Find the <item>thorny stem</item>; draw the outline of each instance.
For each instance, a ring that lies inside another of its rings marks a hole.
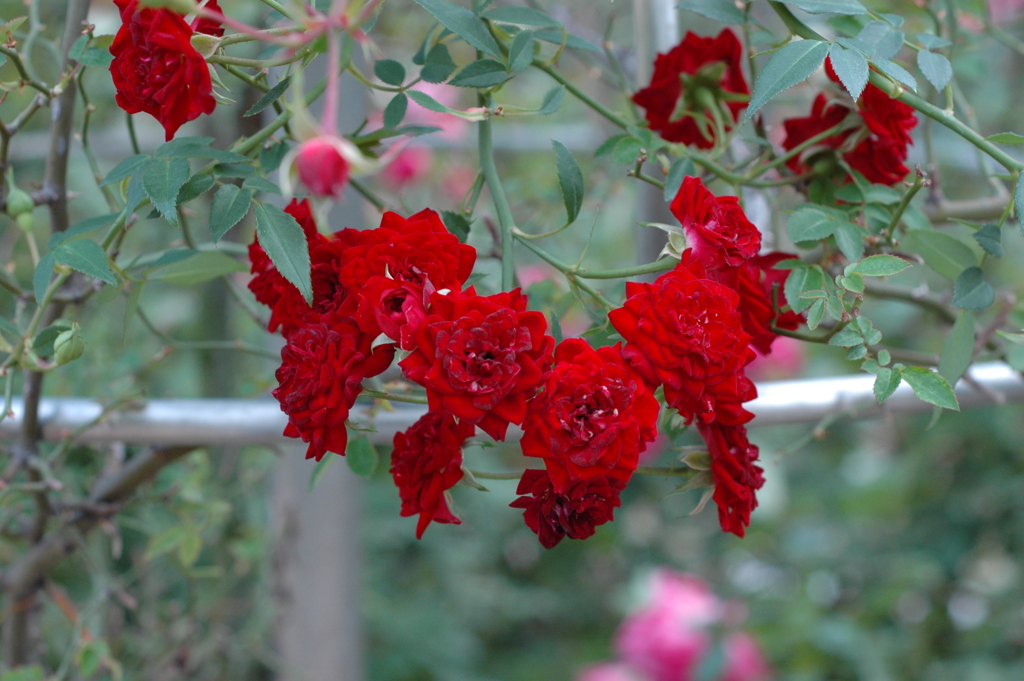
[[[628,128],[628,123],[609,109],[598,102],[573,84],[552,68],[539,60],[535,60],[533,65],[545,73],[564,86],[573,95],[592,109],[614,124],[622,128]]]
[[[570,284],[575,286],[589,295],[597,302],[608,310],[614,310],[617,306],[606,298],[598,291],[586,282],[579,279],[576,269],[533,244],[530,240],[522,238],[516,229],[513,234],[521,243],[543,260],[547,262],[563,273]]]
[[[364,387],[362,391],[361,396],[371,397],[375,399],[381,399],[390,401],[417,404],[428,404],[427,396],[410,395],[373,390]]]

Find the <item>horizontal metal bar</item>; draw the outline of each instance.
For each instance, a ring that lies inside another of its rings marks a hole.
[[[44,398],[39,408],[44,440],[57,441],[85,428],[77,439],[88,443],[117,442],[158,445],[191,444],[226,445],[296,443],[281,434],[287,422],[276,401],[264,399],[154,399],[108,413],[99,423],[89,426],[101,416],[104,407],[96,400],[84,398]],[[884,405],[878,405],[872,391],[874,377],[862,374],[829,378],[761,383],[758,387],[759,397],[746,405],[756,416],[751,426],[761,426],[817,422],[832,414],[863,418],[931,411],[932,406],[916,398],[907,383],[900,386]],[[973,365],[968,380],[961,380],[955,389],[962,408],[996,405],[1011,401],[1024,401],[1024,381],[1018,373],[1002,362]],[[389,444],[395,433],[413,424],[425,412],[425,407],[397,404],[394,411],[376,409],[371,417],[369,406],[359,404],[352,410],[351,421],[360,426],[376,428],[367,435],[376,444]],[[0,440],[16,438],[23,413],[21,401],[13,401],[14,416],[0,423]],[[509,431],[510,439],[519,436],[515,429]]]

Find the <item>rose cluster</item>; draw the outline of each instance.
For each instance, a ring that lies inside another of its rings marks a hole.
[[[814,171],[831,181],[835,176],[849,182],[847,170],[840,165],[840,161],[873,183],[893,185],[905,178],[909,171],[905,164],[912,139],[910,133],[917,123],[916,115],[910,106],[890,97],[869,82],[857,102],[841,102],[823,92],[816,96],[809,116],[789,119],[783,122],[786,133],[782,146],[788,151],[812,138],[838,126],[839,130],[814,144],[789,160],[787,165],[794,173],[801,174]],[[826,74],[833,83],[840,82],[831,64],[831,59],[826,59]]]
[[[348,417],[365,379],[383,373],[400,350],[405,356],[398,364],[407,379],[425,388],[429,412],[394,440],[391,471],[400,492],[403,515],[419,514],[418,537],[431,521],[458,524],[447,491],[464,477],[462,445],[479,430],[496,440],[504,440],[510,425],[522,426],[522,453],[544,464],[524,472],[513,503],[546,548],[566,538],[585,539],[611,518],[646,446],[656,439],[660,405],[654,394],[662,386],[666,404],[695,424],[707,442],[722,528],[742,536],[763,480],[744,425],[752,416],[742,405],[757,395],[743,369],[759,351],[770,352],[775,326],[795,328],[801,317],[776,311],[787,304],[781,290],[785,273],[771,268],[784,254],[759,255],[760,235],[733,197],[714,197],[698,178],[687,177],[672,205],[690,244],[676,267],[651,283],[628,283],[625,305],[608,313],[610,322],[626,342],[597,348],[576,337],[555,344],[542,313],[527,309],[527,297],[518,289],[485,296],[466,286],[476,259],[475,249],[450,234],[435,211],[425,210],[407,219],[389,211],[375,230],[344,229],[329,236],[319,233],[307,201],[293,201],[286,209],[304,229],[309,252],[313,295],[311,304],[279,273],[257,241],[249,246],[253,277],[248,287],[270,310],[269,331],[280,331],[286,340],[274,395],[289,418],[285,434],[308,442],[307,457],[319,460],[328,452],[345,454]]]
[[[795,329],[801,318],[792,312],[777,313],[787,305],[782,288],[786,273],[773,269],[774,264],[789,255],[777,253],[759,256],[761,242],[759,230],[745,217],[736,197],[715,197],[698,178],[686,177],[670,208],[682,225],[688,246],[677,266],[651,283],[627,283],[625,305],[608,313],[612,325],[626,341],[622,354],[650,388],[663,387],[666,405],[675,409],[688,422],[695,422],[708,447],[721,528],[743,537],[753,509],[757,506],[756,492],[763,484],[762,469],[756,465],[759,449],[748,441],[745,425],[753,416],[742,405],[756,397],[756,389],[745,373],[745,367],[756,357],[755,348],[766,354],[776,336],[773,327]]]

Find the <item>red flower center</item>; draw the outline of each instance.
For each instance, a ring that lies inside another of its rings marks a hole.
[[[515,312],[503,308],[488,315],[478,322],[472,317],[463,317],[454,323],[450,332],[440,330],[437,336],[437,353],[453,387],[466,391],[478,397],[486,396],[488,402],[495,404],[508,394],[514,386],[521,369],[516,362],[517,354],[533,349],[529,329],[518,327]]]
[[[617,379],[611,379],[600,385],[586,384],[578,386],[571,396],[563,396],[555,399],[554,409],[561,427],[571,438],[570,443],[574,448],[590,446],[573,454],[571,458],[574,463],[583,466],[594,465],[603,453],[603,449],[617,436],[617,427],[622,413],[628,412],[631,404],[633,389]]]

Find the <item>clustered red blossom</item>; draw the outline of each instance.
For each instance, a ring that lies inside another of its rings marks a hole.
[[[787,253],[761,254],[761,236],[734,196],[715,197],[697,177],[686,177],[669,207],[680,223],[688,244],[676,267],[649,283],[627,282],[624,305],[609,312],[609,320],[624,342],[595,348],[579,337],[555,343],[543,314],[532,310],[520,289],[483,296],[467,285],[476,260],[476,249],[459,241],[429,208],[406,219],[388,211],[376,229],[320,233],[306,201],[294,201],[285,209],[304,229],[311,267],[312,301],[308,301],[282,276],[256,240],[249,248],[253,277],[248,287],[271,312],[268,327],[286,338],[274,393],[289,419],[285,434],[308,443],[307,458],[321,459],[327,452],[346,453],[348,417],[365,379],[381,374],[401,351],[404,378],[425,388],[428,411],[416,424],[395,436],[390,470],[401,497],[403,516],[418,515],[417,538],[431,522],[459,524],[448,491],[464,477],[462,447],[478,430],[501,442],[512,425],[522,427],[522,452],[544,466],[524,471],[513,503],[544,547],[551,548],[565,538],[586,539],[611,519],[646,447],[656,439],[660,407],[654,391],[663,389],[665,404],[698,429],[707,444],[721,528],[743,537],[764,479],[745,427],[753,415],[743,406],[757,395],[745,369],[759,352],[769,354],[778,328],[795,329],[803,319],[789,309],[783,290],[787,271],[774,269]],[[708,147],[736,121],[749,92],[740,67],[742,51],[735,36],[727,30],[713,39],[688,34],[679,46],[657,60],[652,84],[634,99],[646,108],[650,126],[668,140]],[[904,150],[910,140],[898,109],[866,92],[861,114],[871,136],[844,130],[836,147],[855,137],[860,145],[899,138]],[[307,147],[309,176],[300,178],[315,194],[337,195],[338,186],[318,183],[347,170],[331,167],[338,150]]]
[[[204,58],[192,45],[191,38],[196,33],[220,37],[224,32],[218,23],[207,18],[197,18],[190,24],[179,14],[167,8],[140,7],[138,0],[115,0],[122,23],[109,49],[114,58],[109,67],[116,88],[116,104],[130,114],[145,112],[157,119],[165,129],[166,140],[170,141],[180,126],[202,114],[211,114],[216,106],[209,68]],[[217,0],[206,2],[206,9],[220,12]]]
[[[760,254],[760,232],[746,218],[735,197],[715,197],[698,178],[686,177],[671,206],[690,242],[678,265],[651,283],[627,283],[625,303],[608,316],[625,343],[595,348],[577,337],[555,344],[543,313],[527,310],[527,297],[518,289],[485,296],[465,286],[476,260],[475,248],[459,242],[431,209],[407,218],[388,212],[375,230],[344,229],[329,236],[318,231],[308,201],[293,201],[285,210],[301,225],[310,254],[313,296],[310,303],[278,271],[257,240],[249,247],[253,278],[248,287],[271,311],[268,328],[285,336],[275,395],[289,419],[285,434],[308,443],[307,458],[321,459],[328,452],[344,454],[348,441],[347,420],[365,379],[381,374],[400,350],[407,354],[398,364],[408,380],[425,388],[429,411],[414,426],[395,435],[391,471],[402,500],[402,515],[418,515],[418,538],[432,521],[458,524],[447,490],[463,479],[462,446],[478,430],[503,441],[511,424],[523,427],[522,454],[541,460],[543,468],[524,471],[512,507],[523,509],[525,522],[548,549],[566,537],[584,540],[611,519],[647,445],[656,439],[660,406],[653,392],[662,386],[666,404],[696,426],[707,442],[721,526],[742,537],[763,481],[756,447],[748,442],[745,425],[753,416],[742,406],[757,395],[744,370],[758,351],[769,353],[777,327],[794,328],[802,318],[783,309],[785,272],[772,268],[786,253]]]
[[[825,93],[819,93],[815,99],[809,116],[789,119],[783,122],[786,133],[782,146],[788,151],[809,139],[850,119],[850,124],[831,136],[813,145],[787,162],[788,167],[795,173],[802,174],[814,170],[848,179],[848,173],[836,163],[840,158],[849,168],[861,173],[869,182],[889,185],[893,185],[905,178],[909,171],[904,164],[908,154],[908,147],[912,142],[910,131],[917,125],[917,118],[912,107],[888,96],[879,88],[869,83],[854,106],[837,101]],[[826,73],[831,81],[839,83],[830,61],[826,59]]]

